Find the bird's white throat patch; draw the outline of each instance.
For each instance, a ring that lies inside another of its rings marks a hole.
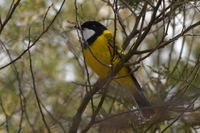
[[[91,29],[85,28],[83,30],[83,36],[86,41],[95,34],[95,31]]]

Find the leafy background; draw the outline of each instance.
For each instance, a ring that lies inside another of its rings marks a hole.
[[[73,26],[77,24],[76,17],[81,23],[88,20],[96,20],[107,26],[113,33],[115,32],[114,19],[114,13],[112,9],[112,1],[86,0],[77,0],[79,1],[66,0],[63,8],[45,34],[40,37],[39,36],[50,23],[59,10],[63,1],[59,0],[37,0],[31,1],[25,0],[21,0],[9,21],[2,30],[0,34],[1,47],[0,54],[0,133],[9,132],[13,133],[18,132],[68,132],[76,112],[87,91],[86,83],[88,79],[83,60],[81,47],[77,33]],[[143,88],[145,93],[157,110],[157,117],[150,120],[143,119],[138,121],[138,116],[132,112],[133,106],[133,102],[127,91],[115,84],[111,84],[109,91],[103,105],[96,118],[97,122],[92,126],[88,132],[149,132],[184,133],[200,132],[199,127],[200,123],[199,96],[200,77],[198,72],[199,66],[199,53],[200,49],[199,30],[199,26],[195,26],[189,33],[174,41],[162,49],[158,49],[150,56],[132,68],[140,67],[136,72],[136,76]],[[175,2],[175,5],[184,5],[174,9],[170,17],[171,21],[168,27],[166,22],[155,24],[145,39],[140,45],[139,50],[154,48],[163,37],[163,27],[169,28],[166,40],[178,34],[181,30],[195,22],[200,20],[199,1],[180,0]],[[135,1],[123,0],[118,2],[120,20],[121,19],[128,34],[131,32],[136,20],[129,8],[131,8],[137,15],[146,1]],[[89,103],[85,111],[82,115],[80,130],[86,127],[91,118],[92,111],[97,108],[100,99],[101,91],[93,96],[93,104]],[[7,0],[5,1],[0,1],[0,19],[2,23],[9,13],[10,6],[18,1]],[[116,36],[118,44],[121,46],[126,37],[120,24],[118,22]],[[39,39],[34,46],[16,61],[5,68],[1,67],[15,59],[33,43],[39,37]],[[89,77],[92,85],[99,78],[89,69]],[[146,11],[146,18],[144,25],[148,24],[152,11],[150,7]],[[129,62],[133,62],[144,55],[139,54],[133,56]],[[135,36],[124,53],[128,52],[136,38]],[[165,4],[168,5],[173,1],[168,0]],[[154,5],[158,1],[150,1]],[[75,3],[76,4],[78,15],[76,13]],[[174,95],[176,100],[171,100]],[[193,100],[195,104],[191,103]]]

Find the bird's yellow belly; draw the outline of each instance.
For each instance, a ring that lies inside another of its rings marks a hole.
[[[106,46],[102,46],[98,47],[99,46],[94,44],[89,48],[85,49],[84,52],[85,60],[88,66],[97,74],[101,77],[104,78],[108,76],[110,69],[110,63],[111,59],[110,54],[109,52],[105,52],[107,51],[107,47]]]
[[[90,47],[84,50],[84,52],[85,60],[88,66],[97,74],[101,77],[104,78],[106,78],[109,74],[111,70],[111,64],[115,65],[120,62],[120,58],[114,58],[114,60],[110,53],[110,50],[107,45],[104,45],[108,43],[107,42],[104,37],[99,37]],[[116,75],[117,79],[113,80],[116,82],[127,88],[131,88],[131,91],[133,91],[134,85],[132,81],[131,75],[126,67],[122,67],[122,68]],[[105,44],[101,44],[101,42],[104,42]],[[112,62],[114,63],[111,63]]]

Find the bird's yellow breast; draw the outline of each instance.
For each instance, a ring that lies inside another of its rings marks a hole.
[[[111,36],[112,38],[112,36],[110,32],[111,31],[105,30],[102,35],[99,36],[89,47],[84,50],[85,62],[86,60],[87,65],[89,65],[92,70],[101,77],[104,78],[108,76],[111,69],[111,64],[115,65],[114,66],[119,63],[121,59],[117,56],[113,57],[113,49],[109,44],[108,38],[106,37]],[[122,68],[116,75],[121,78],[114,80],[116,81],[124,86],[128,87],[133,89],[134,83],[133,85],[132,79],[128,70],[126,67],[122,67]]]
[[[110,72],[111,58],[112,58],[110,52],[107,37],[106,39],[105,35],[108,34],[112,35],[111,34],[108,30],[105,30],[102,35],[97,38],[88,48],[84,50],[84,54],[86,62],[94,72],[98,74],[100,77],[105,78],[107,75],[108,77],[109,70]]]

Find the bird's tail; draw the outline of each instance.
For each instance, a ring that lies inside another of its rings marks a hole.
[[[154,111],[151,104],[150,103],[148,99],[147,99],[142,91],[141,87],[137,80],[134,76],[133,74],[132,77],[134,83],[136,87],[134,93],[133,91],[133,96],[135,100],[135,101],[137,104],[139,108],[142,112],[142,113],[145,117],[149,117],[154,114]]]
[[[142,89],[140,85],[135,77],[133,73],[132,74],[130,68],[126,67],[124,67],[119,71],[120,72],[116,75],[120,77],[121,75],[121,78],[115,79],[115,81],[122,85],[124,87],[128,89],[132,94],[135,100],[135,102],[136,102],[144,117],[147,117],[151,116],[154,112],[150,103],[145,96],[142,91]],[[127,76],[124,76],[125,75]]]
[[[140,90],[136,89],[136,90],[133,95],[135,100],[135,101],[139,107],[139,108],[144,116],[147,117],[151,117],[149,116],[153,115],[154,111],[151,104],[150,103],[144,95]]]

